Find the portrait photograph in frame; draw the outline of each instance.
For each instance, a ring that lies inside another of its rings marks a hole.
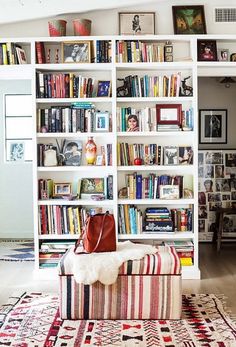
[[[199,143],[202,144],[208,143],[211,144],[227,144],[227,109],[199,109]]]
[[[158,104],[156,105],[157,119],[157,124],[176,125],[181,125],[181,119],[182,105],[180,104]]]
[[[54,197],[67,196],[72,194],[72,184],[70,183],[54,183],[53,186],[53,195]]]
[[[220,49],[220,47],[217,51],[218,62],[219,61],[229,61],[230,56],[229,53],[229,49]]]
[[[119,15],[119,34],[122,35],[154,35],[155,33],[155,12],[120,12]]]
[[[198,57],[198,61],[217,61],[217,52],[216,41],[214,40],[198,40],[197,43],[197,49]]]
[[[91,50],[90,41],[69,41],[67,42],[63,42],[62,45],[62,62],[65,63],[90,63],[91,61]]]
[[[206,34],[206,23],[205,19],[204,6],[201,5],[197,6],[187,5],[185,6],[172,6],[173,20],[174,30],[174,34]]]

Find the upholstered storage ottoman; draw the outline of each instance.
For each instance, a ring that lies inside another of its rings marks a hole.
[[[174,248],[165,246],[159,246],[155,255],[147,255],[140,260],[127,261],[119,268],[119,275],[116,282],[111,285],[104,285],[98,281],[91,285],[77,284],[72,273],[72,265],[70,259],[69,252],[73,252],[73,249],[68,250],[61,260],[59,266],[60,288],[60,313],[62,319],[179,319],[181,315],[181,268],[178,256]]]

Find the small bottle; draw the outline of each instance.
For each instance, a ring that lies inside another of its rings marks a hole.
[[[164,61],[167,62],[173,62],[173,44],[169,41],[168,40],[165,44],[164,49]]]
[[[88,165],[94,165],[96,161],[97,147],[93,139],[93,137],[89,137],[87,143],[86,142],[85,152],[86,160]]]
[[[56,49],[55,59],[55,63],[58,64],[59,62],[59,49]]]
[[[49,64],[51,60],[51,49],[48,49],[47,56],[47,63]]]

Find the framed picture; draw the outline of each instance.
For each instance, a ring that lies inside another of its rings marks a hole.
[[[111,81],[98,81],[97,93],[97,97],[109,97],[110,95],[110,93]]]
[[[69,166],[79,166],[81,165],[82,151],[82,143],[81,141],[73,140],[65,140],[63,148],[64,164],[64,165]]]
[[[24,161],[24,153],[25,147],[24,142],[10,142],[9,146],[10,156],[9,154],[10,161]]]
[[[157,124],[175,124],[180,126],[181,125],[181,121],[182,105],[180,104],[158,104],[156,105],[157,119]]]
[[[198,40],[197,43],[197,49],[198,57],[198,61],[217,61],[217,54],[216,41],[214,40]]]
[[[53,186],[53,195],[54,197],[67,196],[72,194],[72,184],[70,183],[54,183]]]
[[[165,146],[164,149],[164,165],[177,165],[179,162],[178,158],[179,156],[179,151],[178,147],[170,146]]]
[[[98,197],[102,197],[104,196],[105,188],[104,178],[83,178],[81,182],[81,188],[80,193],[81,199],[91,199],[93,195],[96,195],[97,199]]]
[[[208,143],[211,144],[226,144],[227,142],[227,109],[218,109],[220,110],[215,109],[211,110],[212,109],[203,109],[199,110],[199,143],[202,144]]]
[[[102,166],[103,164],[103,155],[97,155],[96,160],[96,165],[98,166]]]
[[[179,186],[177,185],[160,185],[160,190],[159,195],[160,193],[160,199],[179,199]]]
[[[173,19],[174,29],[174,34],[206,34],[206,26],[204,10],[204,6],[200,5],[198,6],[187,5],[189,6],[172,6]]]
[[[25,51],[21,48],[20,47],[16,47],[16,51],[17,57],[19,64],[27,64],[27,61]]]
[[[236,53],[232,53],[230,56],[230,61],[234,61],[235,63],[236,59]]]
[[[122,12],[120,13],[119,14],[119,34],[122,35],[154,35],[155,33],[155,12]]]
[[[178,163],[182,165],[193,164],[193,150],[191,146],[188,146],[184,147],[179,147],[179,158]]]
[[[229,61],[229,50],[227,49],[218,49],[217,53],[218,61]]]
[[[95,115],[95,131],[100,132],[100,131],[107,132],[109,131],[109,113],[107,112],[96,112]]]
[[[91,52],[90,41],[75,41],[73,42],[63,42],[62,45],[62,62],[65,63],[90,63],[91,61]]]

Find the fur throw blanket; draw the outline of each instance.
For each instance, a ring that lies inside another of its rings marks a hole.
[[[118,275],[119,269],[123,262],[130,260],[138,260],[142,258],[147,254],[155,254],[157,251],[156,247],[150,245],[142,244],[135,244],[129,241],[117,243],[117,251],[115,252],[94,253],[90,254],[74,254],[73,247],[66,258],[66,262],[69,262],[71,266],[71,271],[73,274],[77,283],[81,283],[89,285],[97,281],[99,281],[105,285],[110,285],[115,283]]]

